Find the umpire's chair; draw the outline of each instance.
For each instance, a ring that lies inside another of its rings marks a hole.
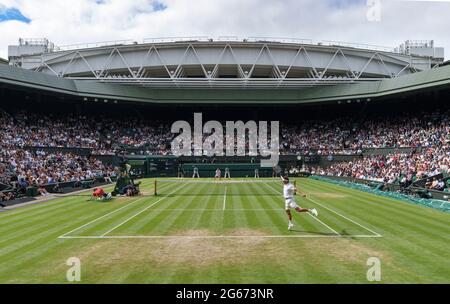
[[[135,183],[130,173],[131,167],[131,165],[127,164],[123,164],[125,165],[121,166],[121,170],[119,175],[114,189],[112,193],[112,196],[122,195],[126,195],[129,189],[133,190],[132,191],[132,195],[134,196],[139,194],[140,192],[140,186],[141,182],[139,182]]]

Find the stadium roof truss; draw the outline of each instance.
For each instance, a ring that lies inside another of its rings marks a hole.
[[[21,63],[21,67],[73,80],[86,80],[104,83],[124,84],[157,88],[300,88],[378,81],[412,74],[419,71],[430,69],[430,60],[392,52],[352,48],[353,47],[293,44],[269,42],[193,42],[119,45],[61,51],[28,56]]]
[[[0,89],[14,88],[31,92],[40,92],[44,94],[61,94],[74,97],[87,102],[117,103],[130,102],[157,104],[290,104],[300,104],[330,102],[345,103],[387,97],[396,94],[406,94],[419,91],[443,89],[450,89],[450,65],[432,69],[399,77],[370,82],[357,82],[350,84],[344,84],[332,86],[319,86],[300,90],[288,89],[262,89],[256,88],[240,89],[217,88],[208,90],[203,88],[191,88],[179,89],[143,87],[110,83],[103,83],[96,81],[74,80],[0,64]]]

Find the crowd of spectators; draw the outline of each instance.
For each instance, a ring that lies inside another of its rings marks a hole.
[[[170,122],[149,121],[138,119],[114,119],[110,117],[95,117],[48,114],[44,115],[27,112],[19,112],[12,116],[0,112],[0,123],[2,127],[2,135],[0,144],[5,147],[65,147],[88,148],[98,155],[113,154],[122,149],[129,149],[138,154],[150,154],[163,155],[170,154],[171,142],[175,135],[171,133]],[[444,141],[450,132],[449,113],[440,111],[430,113],[406,114],[393,117],[347,117],[331,120],[313,120],[282,122],[281,127],[280,154],[355,155],[362,154],[365,149],[376,148],[423,147],[433,147]]]
[[[107,179],[116,174],[113,167],[105,165],[98,159],[85,157],[69,153],[50,153],[43,151],[29,151],[18,148],[12,149],[1,149],[0,154],[0,183],[5,188],[12,190],[1,194],[0,201],[4,201],[14,199],[19,195],[23,195],[28,187],[35,187],[41,195],[49,195],[45,186],[52,185],[56,188],[62,183],[72,182],[79,185],[82,181],[100,177]]]
[[[315,174],[332,176],[349,177],[392,184],[396,183],[407,187],[417,180],[427,178],[433,179],[433,177],[443,173],[449,173],[450,163],[450,142],[447,142],[442,145],[431,147],[417,149],[410,153],[395,153],[384,155],[369,155],[346,162],[334,164],[326,168],[311,168],[310,173]],[[440,188],[444,189],[443,185],[436,179],[436,183],[429,187],[437,190]]]
[[[350,162],[335,164],[328,168],[311,168],[312,173],[327,175],[344,176],[387,182],[412,183],[415,179],[449,172],[450,146],[450,112],[437,110],[433,112],[389,116],[353,117],[342,117],[338,119],[312,120],[281,122],[280,154],[320,155],[359,155],[360,157]],[[155,121],[136,119],[116,119],[111,117],[76,115],[62,115],[54,113],[40,114],[23,111],[10,114],[0,110],[0,123],[2,127],[0,139],[0,184],[11,186],[16,189],[24,189],[31,185],[39,187],[41,193],[46,195],[41,185],[89,179],[97,175],[111,175],[113,170],[94,158],[88,158],[69,153],[58,153],[30,150],[30,147],[52,148],[88,148],[93,155],[113,155],[125,149],[131,153],[165,155],[170,154],[171,141],[176,135],[171,133],[170,122]],[[412,148],[412,153],[396,153],[385,155],[361,155],[368,149],[391,148],[407,148]],[[434,189],[442,188],[441,181],[432,181],[428,186]],[[0,200],[12,199],[11,193],[1,193]]]
[[[437,111],[429,113],[406,113],[392,117],[388,116],[372,117],[346,117],[328,121],[307,121],[282,128],[281,133],[281,150],[291,153],[307,155],[311,154],[326,155],[333,154],[356,155],[361,154],[365,149],[432,147],[439,146],[449,140],[450,126],[450,111]]]
[[[148,154],[165,154],[169,152],[168,145],[172,136],[169,125],[158,122],[150,122],[138,119],[128,120],[115,119],[108,117],[93,117],[68,115],[46,114],[45,115],[27,112],[21,112],[10,115],[0,111],[0,125],[2,125],[2,135],[0,141],[2,147],[20,148],[27,147],[51,147],[84,148],[90,149],[95,155],[113,155],[118,151],[124,148],[136,149]]]
[[[447,183],[444,179],[440,178],[432,177],[434,178],[431,178],[426,182],[425,187],[429,190],[444,191],[449,191]]]

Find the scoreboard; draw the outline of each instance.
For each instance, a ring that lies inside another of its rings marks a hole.
[[[167,177],[171,177],[176,176],[178,168],[178,161],[176,157],[170,156],[148,156],[146,161],[147,165],[147,175],[150,177],[157,177],[161,176],[162,177],[166,176]]]

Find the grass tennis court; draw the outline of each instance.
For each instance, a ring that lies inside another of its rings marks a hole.
[[[305,198],[297,195],[296,200],[300,206],[318,209],[319,217],[315,218],[307,214],[294,214],[295,229],[288,232],[280,179],[214,181],[210,180],[158,180],[157,185],[158,195],[154,197],[154,179],[142,180],[142,196],[130,198],[117,198],[105,203],[90,200],[88,192],[0,213],[0,283],[66,283],[67,259],[77,257],[81,262],[82,283],[366,283],[367,261],[372,256],[381,260],[382,283],[448,283],[450,279],[450,214],[310,179],[299,179],[296,184],[309,195]]]

